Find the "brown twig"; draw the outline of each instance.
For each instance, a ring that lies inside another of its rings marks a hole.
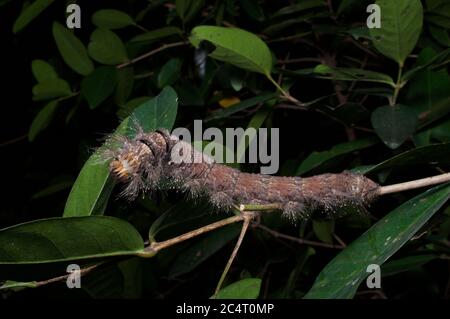
[[[305,58],[300,58],[290,59],[278,60],[277,63],[282,65],[289,64],[305,62],[316,62],[321,63],[322,61],[318,58],[309,57]]]
[[[268,43],[273,43],[286,41],[295,40],[306,36],[312,34],[312,31],[308,31],[306,32],[297,34],[289,36],[282,37],[274,39],[269,39],[264,42]]]
[[[0,147],[3,147],[8,145],[13,144],[27,138],[28,134],[24,134],[24,135],[17,137],[5,142],[0,143]]]
[[[243,241],[245,235],[248,229],[249,224],[256,215],[256,213],[254,212],[243,212],[242,215],[244,219],[244,220],[240,234],[237,242],[229,259],[221,276],[217,285],[214,293],[213,298],[217,295],[221,288],[231,266],[236,256]]]
[[[185,45],[187,45],[187,41],[182,41],[173,43],[167,44],[165,44],[158,48],[148,52],[131,60],[124,63],[116,66],[117,70],[133,64],[137,62],[147,58],[157,53],[170,48],[177,47]]]
[[[312,241],[283,234],[273,230],[263,225],[257,225],[256,227],[261,229],[272,235],[273,237],[286,239],[297,243],[303,245],[308,245],[318,247],[337,249],[342,249],[345,247],[341,245],[339,245],[329,244],[320,242]]]
[[[450,173],[446,173],[440,175],[434,176],[412,181],[406,182],[385,186],[380,187],[377,192],[378,195],[383,195],[393,193],[419,188],[433,185],[443,183],[450,181]]]
[[[57,282],[66,280],[70,276],[73,274],[71,273],[68,274],[52,278],[47,280],[41,281],[39,281],[35,283],[36,287],[38,287],[49,284]],[[82,269],[79,272],[80,277],[84,275],[85,275],[104,263],[105,262],[101,262]]]
[[[139,254],[139,256],[144,257],[151,257],[161,250],[169,247],[181,242],[211,231],[225,226],[234,223],[244,220],[244,216],[241,214],[218,221],[186,233],[162,242],[153,242],[150,246],[146,247],[143,253]]]

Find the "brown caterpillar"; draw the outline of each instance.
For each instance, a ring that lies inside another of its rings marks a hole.
[[[175,189],[187,192],[194,197],[205,196],[213,206],[221,210],[230,209],[233,205],[248,204],[279,204],[284,213],[291,218],[302,217],[307,217],[309,213],[317,209],[321,209],[325,212],[332,212],[337,208],[350,205],[364,207],[373,201],[377,196],[378,184],[362,175],[346,172],[338,174],[323,174],[305,178],[297,177],[285,177],[257,174],[245,173],[233,168],[216,163],[213,159],[194,149],[191,145],[179,139],[165,130],[160,130],[150,133],[144,133],[140,128],[134,138],[118,137],[112,138],[120,147],[107,147],[107,157],[112,158],[110,165],[110,171],[117,180],[127,185],[121,194],[133,200],[138,194],[157,189]]]

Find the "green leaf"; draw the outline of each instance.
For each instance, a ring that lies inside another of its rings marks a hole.
[[[174,35],[180,35],[182,34],[182,30],[180,28],[172,26],[167,26],[169,27],[164,27],[150,31],[140,35],[134,37],[129,41],[132,42],[149,42],[149,43],[159,39]]]
[[[425,164],[435,164],[437,165],[450,163],[450,143],[444,143],[440,144],[437,144],[420,147],[405,152],[395,156],[376,165],[368,166],[363,169],[358,170],[362,174],[373,173],[382,170],[395,167],[405,167],[414,165]]]
[[[33,121],[30,127],[28,134],[28,138],[30,142],[34,140],[39,133],[46,129],[53,118],[55,112],[59,102],[55,100],[50,102],[45,106],[40,111],[36,116]]]
[[[378,108],[372,113],[371,120],[373,126],[377,134],[380,138],[389,148],[394,149],[398,148],[405,140],[413,134],[417,126],[418,119],[415,113],[409,107],[402,105],[397,105],[393,106],[383,106]]]
[[[177,80],[179,78],[182,65],[182,61],[181,60],[177,58],[173,58],[163,65],[157,77],[157,84],[158,88],[162,88],[168,85],[173,85]]]
[[[240,102],[228,108],[219,110],[214,112],[203,121],[208,122],[214,120],[224,118],[241,111],[259,104],[261,104],[271,99],[275,98],[278,95],[274,93],[264,93],[259,95]]]
[[[425,69],[432,69],[437,66],[443,66],[450,62],[450,48],[446,49],[436,55],[433,50],[429,48],[424,48],[418,57],[423,56],[423,59],[419,59],[414,67],[405,72],[402,77],[402,81],[405,82],[409,80],[415,76],[419,72]]]
[[[43,219],[17,225],[0,230],[0,265],[11,264],[45,263],[124,255],[134,255],[143,251],[144,245],[142,238],[134,227],[126,221],[117,218],[106,216],[91,216],[89,217],[55,218]]]
[[[324,8],[324,2],[320,0],[304,0],[300,2],[295,4],[284,7],[275,13],[271,16],[271,19],[285,15],[297,13],[310,9],[320,7]]]
[[[381,265],[405,244],[433,215],[450,197],[450,187],[448,184],[435,187],[408,201],[394,210],[379,221],[365,233],[349,245],[330,262],[320,273],[311,289],[304,298],[308,299],[352,298],[360,284],[368,274],[366,270],[368,265],[373,264]]]
[[[215,297],[215,299],[257,299],[260,293],[261,283],[261,279],[257,278],[247,278],[242,280],[235,282],[221,289]]]
[[[140,96],[142,97],[137,97],[132,99],[125,103],[125,105],[121,106],[117,112],[117,116],[122,120],[124,119],[132,113],[137,107],[151,99],[151,97],[147,96]]]
[[[33,100],[37,101],[51,99],[59,97],[63,97],[71,95],[72,93],[71,89],[69,85],[65,80],[58,78],[52,79],[41,82],[35,85],[32,90],[33,94]]]
[[[265,18],[263,9],[257,0],[241,0],[239,1],[243,11],[251,18],[257,21],[264,21]]]
[[[112,9],[103,9],[95,12],[92,16],[92,23],[98,27],[109,29],[118,29],[126,27],[130,25],[134,25],[135,23],[133,19],[126,13],[118,10]]]
[[[388,0],[377,0],[375,3],[380,6],[381,24],[381,28],[372,28],[369,30],[374,45],[378,51],[402,65],[407,57],[413,50],[419,38],[422,29],[423,19],[423,8],[420,0],[398,0],[394,1]]]
[[[210,214],[210,206],[197,206],[193,209],[190,207],[186,207],[186,205],[177,205],[169,208],[153,222],[149,230],[149,234],[148,234],[150,241],[156,241],[156,236],[161,232],[166,229],[171,228],[178,225],[186,225],[190,221],[198,219],[206,215]]]
[[[326,77],[320,77],[326,79],[349,81],[361,81],[381,83],[387,84],[393,86],[395,86],[393,79],[388,75],[382,73],[371,71],[353,68],[344,68],[330,67],[323,64],[318,64],[314,69],[314,73],[321,75],[326,75]]]
[[[334,220],[313,220],[313,229],[314,233],[317,237],[319,239],[323,242],[331,244],[333,243],[333,237],[334,229],[335,225]]]
[[[66,28],[57,22],[54,22],[52,30],[55,41],[59,51],[65,63],[73,70],[78,73],[82,75],[87,75],[94,70],[94,65],[88,56],[86,49],[82,42],[70,31]]]
[[[81,93],[86,99],[91,109],[95,108],[103,102],[107,97],[111,95],[114,90],[115,86],[117,82],[117,71],[115,67],[105,66],[101,66],[96,69],[90,74],[82,80],[81,85]]]
[[[99,215],[103,214],[114,184],[110,177],[108,163],[99,162],[98,158],[102,150],[100,149],[90,157],[81,170],[68,197],[64,211],[64,217],[79,216]],[[119,134],[124,134],[131,137],[135,134],[132,128],[132,124],[131,117],[135,118],[141,126],[145,132],[153,131],[158,128],[165,128],[170,129],[174,123],[177,111],[177,96],[175,91],[170,87],[165,87],[158,96],[152,99],[135,109],[131,116],[126,118],[120,125],[116,131]]]
[[[269,78],[272,67],[272,55],[267,45],[258,37],[254,34],[244,30],[236,28],[229,28],[213,26],[197,26],[191,32],[190,41],[197,49],[202,41],[207,41],[211,43],[215,46],[215,50],[209,54],[212,58],[229,63],[243,69],[264,74]]]
[[[369,147],[376,144],[377,140],[373,138],[365,138],[356,140],[335,145],[329,151],[315,152],[311,153],[300,165],[297,170],[296,175],[301,175],[329,162],[333,161],[337,158],[342,156],[353,152],[359,150]]]
[[[191,271],[208,258],[213,255],[239,234],[241,229],[240,225],[230,225],[221,228],[213,232],[208,234],[199,241],[190,246],[181,253],[178,256],[174,262],[169,272],[169,276],[173,277],[181,275]]]
[[[271,110],[268,108],[262,108],[254,114],[250,120],[248,126],[247,124],[247,129],[252,128],[256,130],[250,130],[248,134],[241,139],[238,143],[236,150],[236,158],[238,163],[241,163],[241,158],[245,163],[245,154],[247,149],[252,142],[256,141],[258,129],[262,126],[265,121]]]
[[[65,179],[59,182],[53,183],[49,186],[35,193],[31,196],[32,201],[33,200],[49,196],[59,192],[70,188],[73,184],[73,180],[71,179]]]
[[[131,94],[133,90],[134,84],[134,68],[131,66],[130,66],[119,69],[117,72],[117,83],[116,87],[115,96],[114,96],[116,104],[123,105],[127,100]]]
[[[36,18],[36,17],[44,11],[49,5],[55,1],[56,0],[36,0],[22,11],[14,23],[13,28],[13,33],[17,33],[20,31]]]
[[[420,117],[419,129],[444,116],[450,111],[448,107],[449,98],[448,89],[450,86],[450,78],[446,70],[436,71],[428,69],[423,69],[417,72],[407,87],[405,99],[407,103]],[[436,59],[437,54],[431,49],[425,48],[419,55],[416,65],[422,66],[427,65]],[[423,145],[430,144],[432,135],[433,127],[418,133],[414,137],[414,142],[418,145]]]
[[[33,60],[31,65],[32,67],[32,72],[35,78],[38,82],[44,82],[48,80],[53,80],[58,78],[58,75],[50,64],[43,60]]]
[[[126,62],[127,60],[127,54],[125,46],[120,38],[113,32],[107,29],[101,28],[97,28],[91,35],[90,42],[88,45],[88,51],[90,56],[96,61],[103,64],[110,65],[114,65]]]
[[[381,268],[381,273],[383,277],[389,276],[408,271],[412,270],[421,266],[425,264],[434,259],[438,258],[438,256],[431,254],[426,254],[422,255],[409,256],[404,258],[398,259],[385,263]]]
[[[176,0],[175,2],[177,14],[178,14],[183,22],[186,22],[192,19],[200,9],[204,6],[205,2],[205,0]]]

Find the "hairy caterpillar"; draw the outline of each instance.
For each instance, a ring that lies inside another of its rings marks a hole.
[[[327,212],[331,212],[337,208],[349,205],[363,207],[373,201],[377,196],[378,185],[362,175],[346,172],[338,174],[323,174],[305,178],[297,177],[285,177],[257,174],[245,173],[233,168],[216,163],[213,159],[198,151],[190,144],[179,139],[165,130],[159,130],[149,133],[145,133],[138,128],[137,134],[132,139],[120,136],[112,138],[114,143],[107,147],[105,153],[107,157],[113,159],[110,163],[110,173],[126,185],[121,195],[133,200],[138,194],[157,189],[175,189],[187,192],[194,197],[205,196],[213,206],[221,210],[230,209],[233,205],[246,204],[279,204],[284,213],[291,218],[305,217],[311,212],[317,209]]]

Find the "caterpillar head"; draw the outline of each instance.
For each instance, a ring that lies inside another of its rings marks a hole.
[[[160,131],[156,131],[151,133],[146,133],[140,132],[132,139],[124,137],[116,138],[115,148],[110,153],[111,160],[109,167],[112,176],[117,180],[127,185],[121,195],[133,200],[139,193],[148,191],[151,188],[155,188],[158,184],[163,174],[161,164],[167,155],[170,141],[166,132]]]

